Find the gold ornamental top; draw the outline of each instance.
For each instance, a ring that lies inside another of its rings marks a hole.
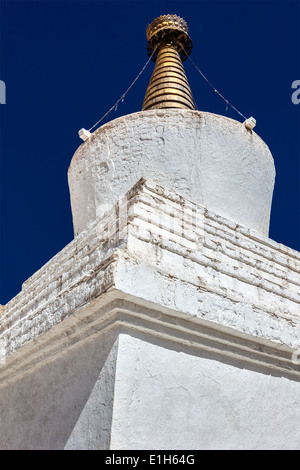
[[[146,34],[148,42],[148,48],[147,48],[149,56],[151,55],[156,47],[163,42],[168,41],[176,45],[181,59],[182,61],[186,60],[192,49],[192,41],[189,36],[187,23],[180,17],[176,15],[163,15],[153,20],[146,30]],[[157,49],[153,55],[152,59],[156,62],[158,51]]]
[[[163,15],[154,20],[148,27],[146,32],[148,43],[148,53],[155,62],[155,67],[148,86],[143,103],[142,110],[146,111],[154,109],[185,109],[194,110],[195,106],[191,90],[182,63],[188,56],[192,49],[192,42],[188,34],[188,27],[185,21],[177,15]]]

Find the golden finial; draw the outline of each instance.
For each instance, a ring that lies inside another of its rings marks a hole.
[[[156,63],[153,73],[148,86],[143,104],[143,110],[162,108],[172,108],[195,109],[193,98],[185,73],[182,63],[192,51],[192,41],[189,36],[187,23],[180,17],[176,15],[164,15],[155,19],[148,27],[146,33],[148,44],[147,50],[149,55]]]
[[[184,61],[191,52],[192,48],[192,41],[188,34],[188,27],[186,22],[180,17],[176,15],[162,15],[154,20],[148,27],[146,33],[148,44],[148,48],[147,48],[149,56],[151,55],[156,46],[166,39],[173,40],[173,42],[179,46],[179,53],[182,61]],[[157,56],[157,50],[153,58],[154,62]]]

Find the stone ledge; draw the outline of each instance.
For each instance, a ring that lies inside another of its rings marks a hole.
[[[170,310],[132,297],[116,290],[112,289],[97,300],[85,306],[61,324],[54,327],[36,340],[29,343],[7,358],[7,363],[0,366],[0,388],[43,366],[88,341],[111,330],[116,331],[120,334],[125,332],[135,335],[143,334],[153,338],[159,338],[168,343],[190,350],[191,354],[195,350],[214,356],[220,360],[237,361],[240,366],[252,369],[266,371],[270,374],[288,377],[293,380],[300,380],[300,365],[295,365],[292,360],[293,349],[245,335],[237,335],[230,329],[199,318],[188,317],[181,312]]]

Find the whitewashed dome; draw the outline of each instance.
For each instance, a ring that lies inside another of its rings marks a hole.
[[[154,109],[123,116],[104,125],[94,132],[91,137],[80,146],[74,155],[69,168],[68,175],[75,236],[85,229],[99,216],[103,214],[141,178],[150,180],[164,187],[169,188],[216,213],[254,230],[264,235],[268,235],[272,199],[275,176],[274,162],[268,146],[264,142],[255,132],[249,130],[240,122],[212,113],[188,110],[166,109]]]

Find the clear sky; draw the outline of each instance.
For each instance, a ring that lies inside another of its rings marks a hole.
[[[67,177],[68,167],[75,151],[82,141],[78,137],[78,129],[92,127],[120,97],[141,70],[147,59],[145,29],[151,21],[162,14],[178,14],[187,21],[194,46],[191,57],[216,88],[244,115],[256,117],[257,123],[256,132],[268,145],[273,155],[277,174],[271,215],[270,238],[300,251],[300,162],[300,105],[292,102],[292,83],[300,78],[300,1],[257,1],[191,1],[134,1],[72,0],[28,1],[0,0],[0,79],[6,84],[6,104],[0,104],[1,209],[0,242],[1,270],[0,275],[0,303],[5,304],[21,290],[23,282],[41,267],[74,238]],[[224,115],[239,121],[243,120],[237,113],[226,105],[201,77],[190,62],[186,61],[184,65],[198,109]],[[123,101],[102,123],[141,110],[142,102],[153,67],[152,61]]]

